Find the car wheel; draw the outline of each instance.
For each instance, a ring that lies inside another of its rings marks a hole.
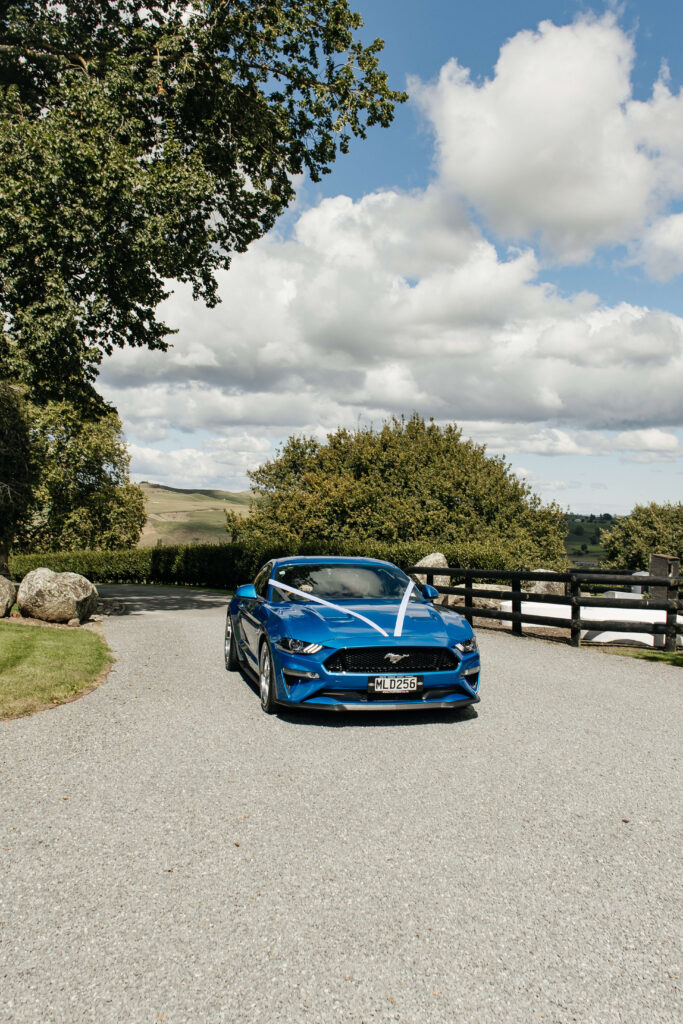
[[[259,685],[260,699],[262,710],[268,714],[272,714],[276,711],[275,690],[275,682],[274,669],[271,652],[268,643],[264,641],[261,646],[259,657]]]
[[[226,618],[226,622],[224,648],[225,666],[227,670],[234,671],[238,669],[240,664],[235,639],[233,626],[231,617],[228,611]]]

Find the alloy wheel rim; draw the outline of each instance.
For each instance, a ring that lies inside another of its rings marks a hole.
[[[226,661],[229,656],[232,633],[232,628],[231,623],[229,617],[226,621],[225,639],[224,646],[224,650]]]
[[[271,672],[270,659],[267,653],[265,651],[262,656],[260,676],[260,691],[261,701],[264,705],[268,700],[270,688],[270,680]]]

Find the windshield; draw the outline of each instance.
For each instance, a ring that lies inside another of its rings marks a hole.
[[[396,567],[380,565],[354,564],[307,563],[279,566],[272,578],[307,594],[329,601],[371,599],[401,600],[410,582],[409,577]],[[272,601],[276,602],[291,601],[304,601],[305,597],[285,591],[278,591],[274,585]],[[415,587],[410,596],[411,601],[422,601],[419,590]]]

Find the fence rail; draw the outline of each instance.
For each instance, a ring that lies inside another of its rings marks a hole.
[[[683,581],[679,575],[634,575],[628,572],[594,571],[557,572],[491,570],[474,568],[411,566],[408,572],[425,578],[433,586],[435,577],[450,577],[451,585],[436,587],[441,594],[463,597],[464,603],[450,606],[463,614],[471,624],[473,617],[510,621],[512,633],[522,636],[524,624],[547,626],[569,630],[571,643],[580,647],[582,632],[642,633],[665,638],[664,650],[676,651],[678,635],[683,635],[683,624],[678,622],[678,614],[683,611],[680,589]],[[647,610],[666,612],[663,622],[628,621],[621,619],[581,620],[582,607],[590,608]],[[664,599],[659,593],[653,601],[644,595],[620,598],[601,597],[591,592],[607,586],[637,586],[643,589],[658,588],[667,591]],[[564,595],[536,593],[522,590],[522,582],[558,582],[564,585]],[[524,611],[523,605],[541,605],[539,612],[543,611],[542,604],[565,605],[568,613],[566,619]],[[479,607],[473,603],[478,597],[511,602],[511,611]],[[509,590],[492,587],[473,587],[474,580],[509,583]],[[462,580],[464,585],[452,585]]]

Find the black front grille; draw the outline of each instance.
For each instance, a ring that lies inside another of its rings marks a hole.
[[[372,703],[376,701],[379,703],[386,702],[398,703],[402,701],[415,701],[424,699],[424,691],[418,692],[407,692],[388,694],[383,693],[379,694],[371,693],[366,689],[362,690],[342,690],[326,689],[315,694],[313,699],[321,697],[329,697],[344,702],[355,702]]]
[[[458,662],[453,652],[443,647],[386,647],[382,648],[347,648],[334,653],[325,663],[327,670],[333,673],[384,674],[399,674],[425,672],[452,671],[457,667]],[[389,653],[403,656],[398,661],[387,657]]]
[[[344,703],[354,703],[375,704],[390,703],[395,704],[420,701],[427,705],[434,700],[445,700],[454,695],[461,697],[467,696],[462,690],[453,690],[452,686],[448,685],[444,687],[430,687],[419,692],[385,693],[372,693],[367,690],[345,690],[326,689],[316,692],[310,699],[312,703],[322,697],[329,697]]]

